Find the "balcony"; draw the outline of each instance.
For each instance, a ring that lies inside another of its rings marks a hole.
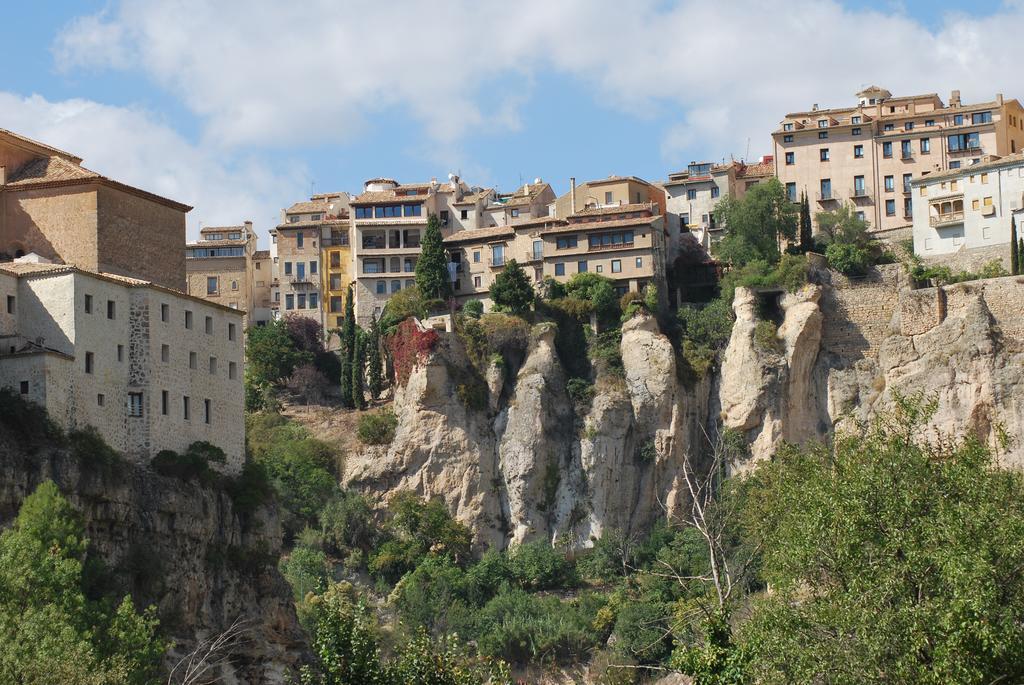
[[[864,187],[854,187],[851,191],[850,197],[855,200],[870,200],[871,196],[870,192]]]
[[[838,202],[839,198],[837,194],[830,190],[826,190],[820,191],[816,194],[817,201],[821,203],[830,202]]]
[[[589,244],[588,251],[592,252],[597,251],[603,251],[621,249],[630,249],[636,244],[632,241],[628,242],[622,242],[606,244]],[[705,230],[714,230],[713,227],[704,226]]]
[[[958,211],[945,214],[935,215],[931,215],[929,218],[929,223],[931,227],[944,227],[963,223],[964,219],[964,211]]]
[[[528,263],[541,261],[544,255],[531,252],[527,252],[522,254],[522,263],[526,264]]]
[[[964,147],[955,148],[947,148],[947,153],[951,155],[956,155],[979,154],[982,152],[982,146],[978,144],[976,145],[968,145]]]

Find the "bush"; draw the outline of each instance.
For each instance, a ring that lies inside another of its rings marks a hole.
[[[509,551],[508,558],[509,569],[512,576],[523,588],[533,591],[562,589],[574,586],[577,581],[573,564],[567,560],[564,554],[555,550],[545,539],[516,546]]]
[[[584,410],[589,408],[595,393],[593,385],[585,379],[581,378],[572,378],[568,380],[566,387],[570,398],[578,409]]]
[[[273,487],[268,477],[264,466],[251,460],[246,460],[239,475],[226,481],[227,491],[232,500],[235,512],[241,516],[251,515],[258,507],[271,500],[273,493]]]
[[[64,436],[59,426],[50,419],[44,407],[27,400],[10,388],[0,388],[0,422],[24,445],[58,444],[63,441]]]
[[[782,349],[782,342],[778,337],[778,330],[776,324],[769,320],[759,320],[755,327],[753,339],[756,346],[760,349],[767,352],[780,353]]]
[[[406,624],[412,626],[423,626],[431,633],[438,636],[465,628],[471,629],[470,612],[465,600],[466,579],[464,571],[445,558],[428,558],[411,572],[405,575],[394,589],[393,602]],[[451,623],[450,616],[455,619],[455,626]]]
[[[471,535],[467,527],[451,518],[443,501],[436,499],[426,502],[411,492],[400,492],[393,497],[389,505],[391,516],[385,526],[385,531],[391,538],[377,547],[368,564],[369,571],[374,575],[387,581],[394,583],[406,573],[415,568],[429,556],[447,558],[460,567],[470,559]]]
[[[303,601],[308,594],[322,591],[329,577],[327,558],[323,551],[311,547],[297,546],[289,555],[281,560],[279,564],[280,570],[292,589],[293,595],[296,601]]]
[[[287,383],[288,390],[295,395],[298,399],[306,404],[322,404],[331,387],[325,375],[312,364],[304,364],[295,368]],[[340,362],[339,364],[339,379],[340,377]]]
[[[360,549],[365,551],[372,548],[379,534],[369,502],[360,494],[350,491],[345,491],[331,499],[319,514],[320,529],[324,542],[341,555],[348,550]]]
[[[594,361],[599,376],[609,376],[624,377],[624,371],[621,353],[621,328],[612,328],[601,333],[589,335],[589,354]]]
[[[636,659],[642,663],[656,663],[664,659],[669,655],[671,647],[670,633],[668,629],[669,610],[666,605],[652,601],[630,601],[620,607],[613,631],[616,652]]]
[[[826,257],[830,267],[849,277],[859,277],[866,274],[870,266],[870,256],[867,250],[853,244],[836,242],[828,245],[826,249]]]
[[[483,313],[483,302],[480,300],[468,300],[463,306],[461,311],[463,315],[473,318],[479,318]]]
[[[68,436],[68,443],[75,458],[88,465],[103,467],[115,466],[123,463],[122,455],[108,445],[96,429],[90,425],[85,428],[73,431]]]
[[[150,463],[151,468],[162,475],[188,481],[195,480],[205,485],[212,484],[217,478],[216,472],[211,469],[207,460],[195,453],[189,452],[182,454],[169,450],[162,450],[155,455]]]
[[[565,284],[566,298],[588,302],[593,311],[604,321],[615,315],[618,303],[614,289],[613,281],[597,274],[588,272],[575,274]]]
[[[1009,275],[1002,266],[1001,261],[997,259],[986,263],[979,272],[969,272],[964,270],[954,273],[947,265],[925,266],[918,258],[914,257],[910,266],[910,274],[913,279],[920,282],[931,281],[938,285],[945,285],[968,281],[1005,276]]]
[[[363,414],[359,417],[357,429],[357,438],[366,445],[383,445],[390,444],[394,437],[398,422],[397,417],[390,408],[385,408],[377,412]]]

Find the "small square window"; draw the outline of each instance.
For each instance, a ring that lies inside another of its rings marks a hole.
[[[622,268],[621,267],[621,260],[616,259],[611,261],[611,269],[612,273],[621,273]]]
[[[97,395],[97,406],[103,407],[105,403],[105,395],[101,393]]]
[[[29,381],[20,381],[20,394],[29,394]]]

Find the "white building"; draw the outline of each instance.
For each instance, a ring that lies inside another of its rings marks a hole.
[[[184,452],[194,441],[205,441],[220,447],[227,456],[226,471],[238,472],[244,459],[243,312],[140,280],[84,271],[69,265],[0,262],[0,384],[47,409],[50,417],[67,431],[92,425],[113,448],[144,464],[163,449]]]
[[[927,261],[940,261],[952,264],[957,268],[974,269],[986,262],[999,258],[1009,271],[1010,246],[1013,218],[1016,217],[1018,236],[1024,237],[1021,223],[1024,204],[1024,153],[1017,153],[1000,158],[992,157],[979,163],[958,169],[927,173],[911,182],[913,202],[913,236],[915,253]]]

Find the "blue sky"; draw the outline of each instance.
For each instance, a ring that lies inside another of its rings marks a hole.
[[[812,105],[846,105],[860,87],[872,82],[902,93],[962,90],[966,99],[987,99],[1000,91],[1013,98],[1024,94],[1015,47],[1024,28],[1024,10],[1020,2],[875,1],[848,3],[796,0],[786,2],[641,0],[626,4],[602,0],[409,3],[328,2],[293,3],[174,0],[17,3],[6,8],[0,41],[12,56],[0,79],[0,125],[75,152],[93,169],[194,205],[189,228],[252,218],[263,231],[275,222],[279,209],[315,191],[359,190],[364,178],[386,174],[411,183],[458,172],[470,183],[510,189],[539,175],[563,193],[570,175],[580,180],[627,173],[657,181],[694,159],[755,158],[770,151],[770,132],[783,113]]]

